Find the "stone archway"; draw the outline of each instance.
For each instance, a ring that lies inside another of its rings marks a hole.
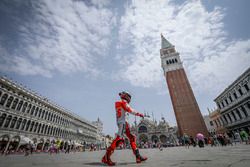
[[[4,153],[5,150],[7,145],[8,145],[10,139],[9,135],[4,135],[0,137],[0,152],[3,153]]]
[[[48,150],[49,149],[50,141],[48,138],[45,142],[43,150]]]
[[[158,143],[159,139],[158,136],[154,135],[151,137],[152,144],[153,143],[155,144]]]
[[[12,153],[12,151],[15,152],[18,148],[20,143],[21,137],[19,136],[15,136],[11,138],[13,139],[10,140],[9,148],[8,148]]]
[[[163,145],[164,144],[167,142],[167,137],[164,135],[160,135],[160,141]]]
[[[42,150],[43,145],[44,143],[44,139],[42,137],[39,141],[38,139],[37,146],[37,150]]]
[[[138,129],[138,133],[147,133],[147,127],[145,125],[141,125]]]
[[[148,142],[148,136],[145,134],[141,134],[139,137],[139,143],[144,143]]]

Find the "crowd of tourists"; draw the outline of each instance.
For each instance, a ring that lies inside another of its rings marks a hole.
[[[58,141],[53,141],[50,143],[45,145],[44,148],[41,149],[38,145],[32,142],[29,142],[26,144],[21,145],[18,149],[15,147],[11,145],[6,150],[6,145],[1,145],[0,143],[0,155],[4,155],[17,154],[22,154],[26,156],[31,155],[34,153],[47,153],[51,155],[54,154],[64,153],[66,154],[71,152],[75,152],[92,151],[96,151],[97,149],[97,147],[93,144],[80,145],[70,144],[64,144],[63,146],[62,142]]]
[[[235,131],[234,133],[228,134],[226,133],[222,134],[222,133],[211,135],[208,138],[203,135],[204,134],[199,133],[195,136],[197,137],[189,136],[187,135],[189,134],[184,134],[180,139],[179,143],[187,148],[190,146],[196,147],[197,145],[200,147],[204,147],[205,145],[218,146],[225,146],[230,145],[232,146],[237,144],[238,143],[245,144],[249,144],[250,142],[250,135],[243,129],[239,130],[241,131]]]

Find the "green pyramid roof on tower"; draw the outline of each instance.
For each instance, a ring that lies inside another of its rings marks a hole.
[[[166,48],[173,47],[173,46],[161,33],[161,49]]]

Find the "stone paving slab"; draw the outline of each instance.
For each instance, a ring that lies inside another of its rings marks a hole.
[[[245,167],[249,166],[250,162],[250,145],[235,145],[237,146],[217,147],[212,147],[208,146],[204,148],[192,147],[188,149],[184,147],[178,147],[164,148],[163,152],[158,149],[140,149],[141,154],[147,156],[149,159],[145,162],[140,164],[136,164],[134,156],[131,150],[116,150],[112,157],[112,160],[117,162],[117,166],[129,166],[152,167],[218,167]],[[50,155],[48,154],[36,154],[29,156],[18,155],[0,156],[0,167],[28,167],[32,166],[39,167],[79,167],[86,166],[91,167],[106,166],[100,162],[102,156],[104,155],[105,151],[96,151],[94,152],[86,152],[65,154],[63,153]]]

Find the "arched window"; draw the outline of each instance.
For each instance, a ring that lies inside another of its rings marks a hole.
[[[139,127],[138,132],[139,133],[147,133],[147,127],[142,125],[142,126]]]
[[[49,135],[51,127],[49,126],[46,134]]]
[[[240,119],[242,119],[242,116],[238,109],[236,109],[236,113],[237,113]]]
[[[4,122],[4,120],[5,120],[7,115],[5,113],[1,115],[0,120],[0,126],[1,128]]]
[[[48,126],[46,125],[44,130],[44,134],[48,133],[47,132]]]
[[[17,110],[17,111],[21,111],[20,110],[23,104],[23,101],[21,100],[18,105]]]
[[[30,116],[31,115],[33,115],[34,114],[35,106],[33,106],[31,110]]]
[[[17,117],[14,117],[11,122],[10,128],[14,128],[17,120]]]
[[[15,110],[19,100],[16,98],[13,103],[11,108],[14,110]]]
[[[33,132],[36,132],[38,127],[38,122],[36,122],[34,126],[34,128]]]
[[[37,116],[39,109],[37,106],[34,114],[34,116]]]
[[[43,134],[44,130],[44,123],[41,127],[41,132],[39,133]]]
[[[48,111],[47,112],[46,110],[44,119],[46,120],[47,119]]]
[[[228,113],[227,115],[229,119],[231,123],[232,121],[232,119],[230,115]]]
[[[48,120],[50,119],[50,114],[52,113],[48,113],[47,121]]]
[[[40,133],[41,125],[40,123],[38,126],[37,134],[38,133]]]
[[[170,60],[173,62],[171,63],[174,63],[174,59]]]
[[[25,119],[24,119],[21,126],[21,130],[24,130],[27,120]]]
[[[28,130],[30,126],[31,122],[30,119],[27,123],[25,131],[29,131]]]
[[[26,111],[29,115],[30,109],[31,111],[31,106],[33,105],[29,104]]]
[[[9,115],[6,120],[4,127],[7,128],[9,125],[12,118],[12,117],[13,116]]]
[[[19,129],[22,121],[22,118],[19,118],[17,122],[16,127],[15,129]]]
[[[4,94],[1,99],[0,101],[0,105],[4,105],[8,97],[8,95],[6,94]]]
[[[176,63],[178,62],[176,58],[174,59]]]
[[[167,66],[169,63],[168,59],[166,62]]]
[[[41,118],[43,119],[44,118],[45,110],[44,111],[43,109]]]
[[[13,100],[14,99],[13,96],[10,96],[7,101],[6,107],[9,108],[10,107]]]
[[[31,125],[29,131],[32,132],[34,126],[34,122],[31,122]]]
[[[237,121],[237,119],[235,113],[233,111],[231,112],[235,121]]]
[[[38,116],[40,118],[42,112],[42,108],[41,110],[40,108]]]
[[[54,115],[52,114],[51,113],[50,121],[52,121]]]
[[[28,104],[29,103],[25,102],[22,109],[22,112],[25,112],[26,109]]]

